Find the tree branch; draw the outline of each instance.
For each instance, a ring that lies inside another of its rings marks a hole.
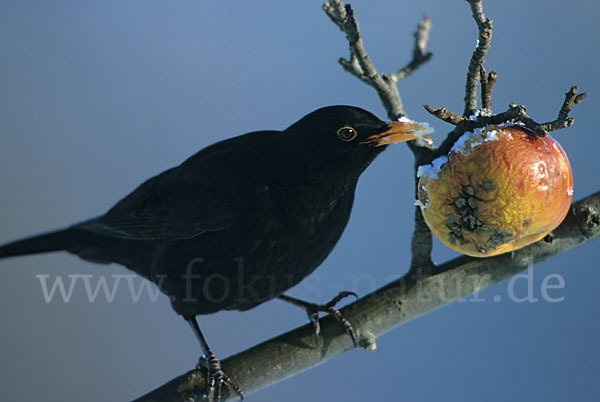
[[[350,5],[344,5],[341,0],[331,0],[323,5],[323,10],[332,21],[346,36],[350,50],[350,60],[341,58],[339,62],[345,70],[376,90],[389,118],[393,120],[406,116],[396,83],[410,74],[431,58],[433,54],[425,52],[431,25],[429,18],[425,17],[418,27],[415,37],[415,43],[413,51],[413,59],[402,69],[392,74],[379,74],[376,69],[365,48],[353,10]]]
[[[400,325],[454,301],[498,283],[550,257],[585,243],[600,235],[600,191],[573,204],[565,220],[553,233],[551,242],[541,240],[525,248],[495,257],[480,259],[462,256],[440,265],[434,272],[418,274],[410,273],[343,308],[341,312],[352,324],[362,347],[374,350],[376,337]],[[253,392],[324,362],[353,348],[353,342],[342,327],[331,316],[322,319],[322,342],[318,347],[314,347],[314,334],[309,323],[228,358],[222,361],[223,369],[239,384],[246,394]],[[145,402],[195,400],[191,390],[204,390],[204,375],[192,371],[181,375],[136,401]],[[224,388],[224,400],[232,400],[237,397]]]
[[[431,52],[426,52],[426,48],[429,38],[429,34],[431,27],[431,21],[429,17],[425,16],[422,22],[418,25],[417,30],[414,34],[415,40],[413,50],[413,59],[403,68],[394,73],[389,74],[392,80],[396,83],[404,79],[418,69],[423,64],[430,60],[433,55]]]
[[[469,64],[466,81],[464,102],[465,106],[463,115],[467,117],[475,114],[477,107],[477,90],[480,68],[484,63],[489,49],[491,45],[492,31],[492,20],[485,17],[482,4],[482,0],[466,0],[469,4],[471,8],[473,18],[477,24],[479,33],[477,45]]]
[[[574,124],[574,119],[568,116],[574,105],[579,103],[588,96],[587,92],[579,94],[577,86],[572,86],[569,91],[565,94],[565,99],[561,107],[555,120],[544,123],[538,123],[527,114],[525,106],[512,104],[509,107],[506,111],[495,115],[487,115],[487,113],[481,113],[473,118],[467,118],[445,108],[438,108],[428,105],[424,105],[424,108],[435,117],[458,127],[449,134],[442,144],[435,150],[432,156],[434,158],[442,155],[446,155],[459,137],[465,132],[490,125],[511,122],[519,122],[536,133],[538,136],[545,137],[551,132],[569,127]],[[498,74],[490,72],[490,76],[494,74],[494,82]],[[491,90],[489,87],[484,90],[489,91],[491,96]],[[486,102],[489,106],[492,100],[487,100]],[[426,164],[432,161],[424,161]]]
[[[487,76],[484,66],[480,65],[481,96],[482,107],[481,110],[482,114],[487,115],[491,115],[491,98],[494,86],[497,79],[497,73],[493,71],[488,74]]]
[[[331,0],[323,5],[323,9],[336,26],[345,33],[350,47],[350,60],[340,59],[340,63],[345,70],[376,90],[389,118],[393,120],[406,116],[396,84],[413,72],[432,57],[432,53],[426,51],[432,21],[426,16],[418,26],[414,36],[415,40],[413,45],[412,60],[403,68],[394,73],[379,74],[365,49],[352,8],[348,5],[344,5],[341,0]],[[432,239],[430,231],[421,215],[421,211],[418,207],[415,211],[415,228],[413,232],[411,243],[411,271],[427,271],[433,266],[430,255],[432,246]],[[420,165],[429,163],[432,159],[432,146],[421,140],[407,143],[415,157],[415,194],[416,192],[416,169]]]

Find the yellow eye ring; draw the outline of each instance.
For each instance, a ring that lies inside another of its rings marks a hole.
[[[353,127],[347,126],[345,126],[337,130],[337,134],[340,139],[347,142],[351,141],[357,137],[357,132]]]

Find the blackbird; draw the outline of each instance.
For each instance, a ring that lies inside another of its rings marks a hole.
[[[200,330],[195,316],[225,310],[247,310],[276,297],[301,305],[315,313],[320,307],[281,294],[312,272],[331,252],[348,222],[359,176],[388,144],[414,139],[426,135],[428,128],[406,119],[396,122],[384,122],[366,110],[350,106],[329,106],[314,111],[282,131],[263,131],[253,132],[222,141],[203,149],[180,164],[146,181],[103,215],[63,229],[13,242],[0,247],[0,258],[64,250],[94,263],[118,263],[155,283],[170,299],[174,310],[190,324],[201,345],[208,371],[207,394],[219,400],[223,383],[242,396],[241,391],[226,376]],[[331,304],[324,306],[326,311],[332,311]]]

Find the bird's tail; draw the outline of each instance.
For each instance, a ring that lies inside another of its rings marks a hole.
[[[10,257],[58,251],[69,249],[76,240],[77,236],[73,227],[61,230],[55,231],[31,237],[16,241],[0,246],[0,259]]]

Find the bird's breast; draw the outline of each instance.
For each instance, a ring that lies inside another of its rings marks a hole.
[[[279,194],[278,220],[283,226],[285,233],[283,237],[291,242],[283,246],[293,254],[293,258],[306,266],[303,268],[311,272],[329,254],[343,233],[349,219],[354,198],[354,188],[342,188],[335,191],[327,190],[311,187],[303,187],[294,189],[287,189]]]

